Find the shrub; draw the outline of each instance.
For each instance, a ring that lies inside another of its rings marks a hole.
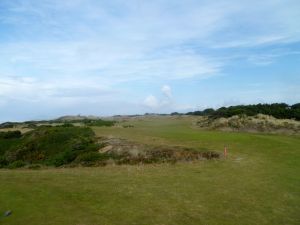
[[[96,151],[100,148],[104,146],[103,145],[92,143],[91,143],[86,146],[85,147],[85,151],[91,152],[89,151],[93,152],[91,151]]]
[[[7,122],[0,124],[0,129],[13,128],[14,128],[14,126],[15,124],[10,122]]]
[[[9,163],[4,156],[0,156],[0,168],[6,167],[8,164]]]
[[[72,141],[72,149],[75,150],[88,150],[86,149],[90,148],[95,145],[95,149],[93,150],[97,150],[97,148],[95,144],[94,143],[94,139],[89,137],[90,138],[86,138],[80,137],[80,138],[73,140]]]
[[[7,139],[20,138],[22,135],[20,131],[18,130],[14,131],[10,131],[4,132],[0,132],[0,138]]]
[[[65,123],[61,125],[58,125],[58,127],[73,127],[75,126],[71,123]]]
[[[102,158],[100,153],[96,152],[86,152],[84,153],[79,155],[76,159],[76,161],[81,163],[86,164],[93,163],[101,159]]]
[[[51,161],[53,162],[47,163],[51,165],[52,164],[56,166],[56,167],[61,166],[65,164],[71,163],[77,156],[76,152],[68,150],[66,151],[65,151],[55,156],[53,160]]]
[[[39,164],[31,164],[26,167],[29,169],[40,169],[41,167],[41,165]]]
[[[97,120],[87,120],[89,119],[85,120],[84,119],[83,123],[88,126],[107,126],[107,127],[115,125],[116,121],[104,120],[99,119]]]
[[[92,129],[88,127],[67,126],[60,126],[56,127],[48,126],[41,126],[24,134],[21,138],[16,138],[21,136],[21,131],[0,132],[0,167],[6,167],[18,160],[31,164],[35,163],[40,164],[45,164],[51,166],[59,166],[71,163],[76,159],[78,155],[89,152],[94,152],[98,150],[100,145],[96,143],[95,135]]]
[[[9,170],[10,169],[13,169],[23,167],[27,164],[23,161],[19,160],[18,160],[16,161],[15,161],[8,165]]]

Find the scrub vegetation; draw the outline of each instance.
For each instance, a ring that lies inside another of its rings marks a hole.
[[[216,110],[209,108],[202,111],[189,112],[187,115],[209,116],[213,118],[217,118],[224,117],[226,118],[231,117],[237,115],[241,115],[254,116],[258,114],[263,114],[272,116],[278,119],[291,119],[300,120],[300,103],[295,104],[293,105],[289,105],[285,103],[274,103],[272,104],[268,104],[246,105],[241,105],[226,107],[222,107]]]

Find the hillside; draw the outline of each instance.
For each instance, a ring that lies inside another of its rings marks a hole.
[[[259,114],[255,116],[237,115],[226,118],[222,117],[221,118],[203,117],[196,122],[197,126],[204,129],[220,130],[227,131],[253,132],[276,133],[280,133],[295,134],[300,133],[300,121],[293,120],[289,119],[277,119],[273,117],[268,115]]]

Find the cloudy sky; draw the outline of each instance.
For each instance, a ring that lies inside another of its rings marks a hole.
[[[131,114],[150,112],[166,113],[176,111],[183,112],[210,107],[216,107],[239,104],[284,102],[292,104],[300,101],[300,0],[294,0],[226,0],[222,1],[200,0],[64,0],[0,0],[0,121],[14,120],[45,119],[68,114],[100,115]]]

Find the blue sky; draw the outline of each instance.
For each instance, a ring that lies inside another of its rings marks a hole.
[[[249,1],[231,0],[222,1],[188,0],[154,0],[150,1],[134,0],[0,0],[0,121],[15,120],[46,119],[68,114],[100,115],[135,114],[150,112],[167,113],[176,111],[183,112],[211,107],[217,107],[240,104],[283,102],[292,104],[300,101],[300,0],[253,0]]]

